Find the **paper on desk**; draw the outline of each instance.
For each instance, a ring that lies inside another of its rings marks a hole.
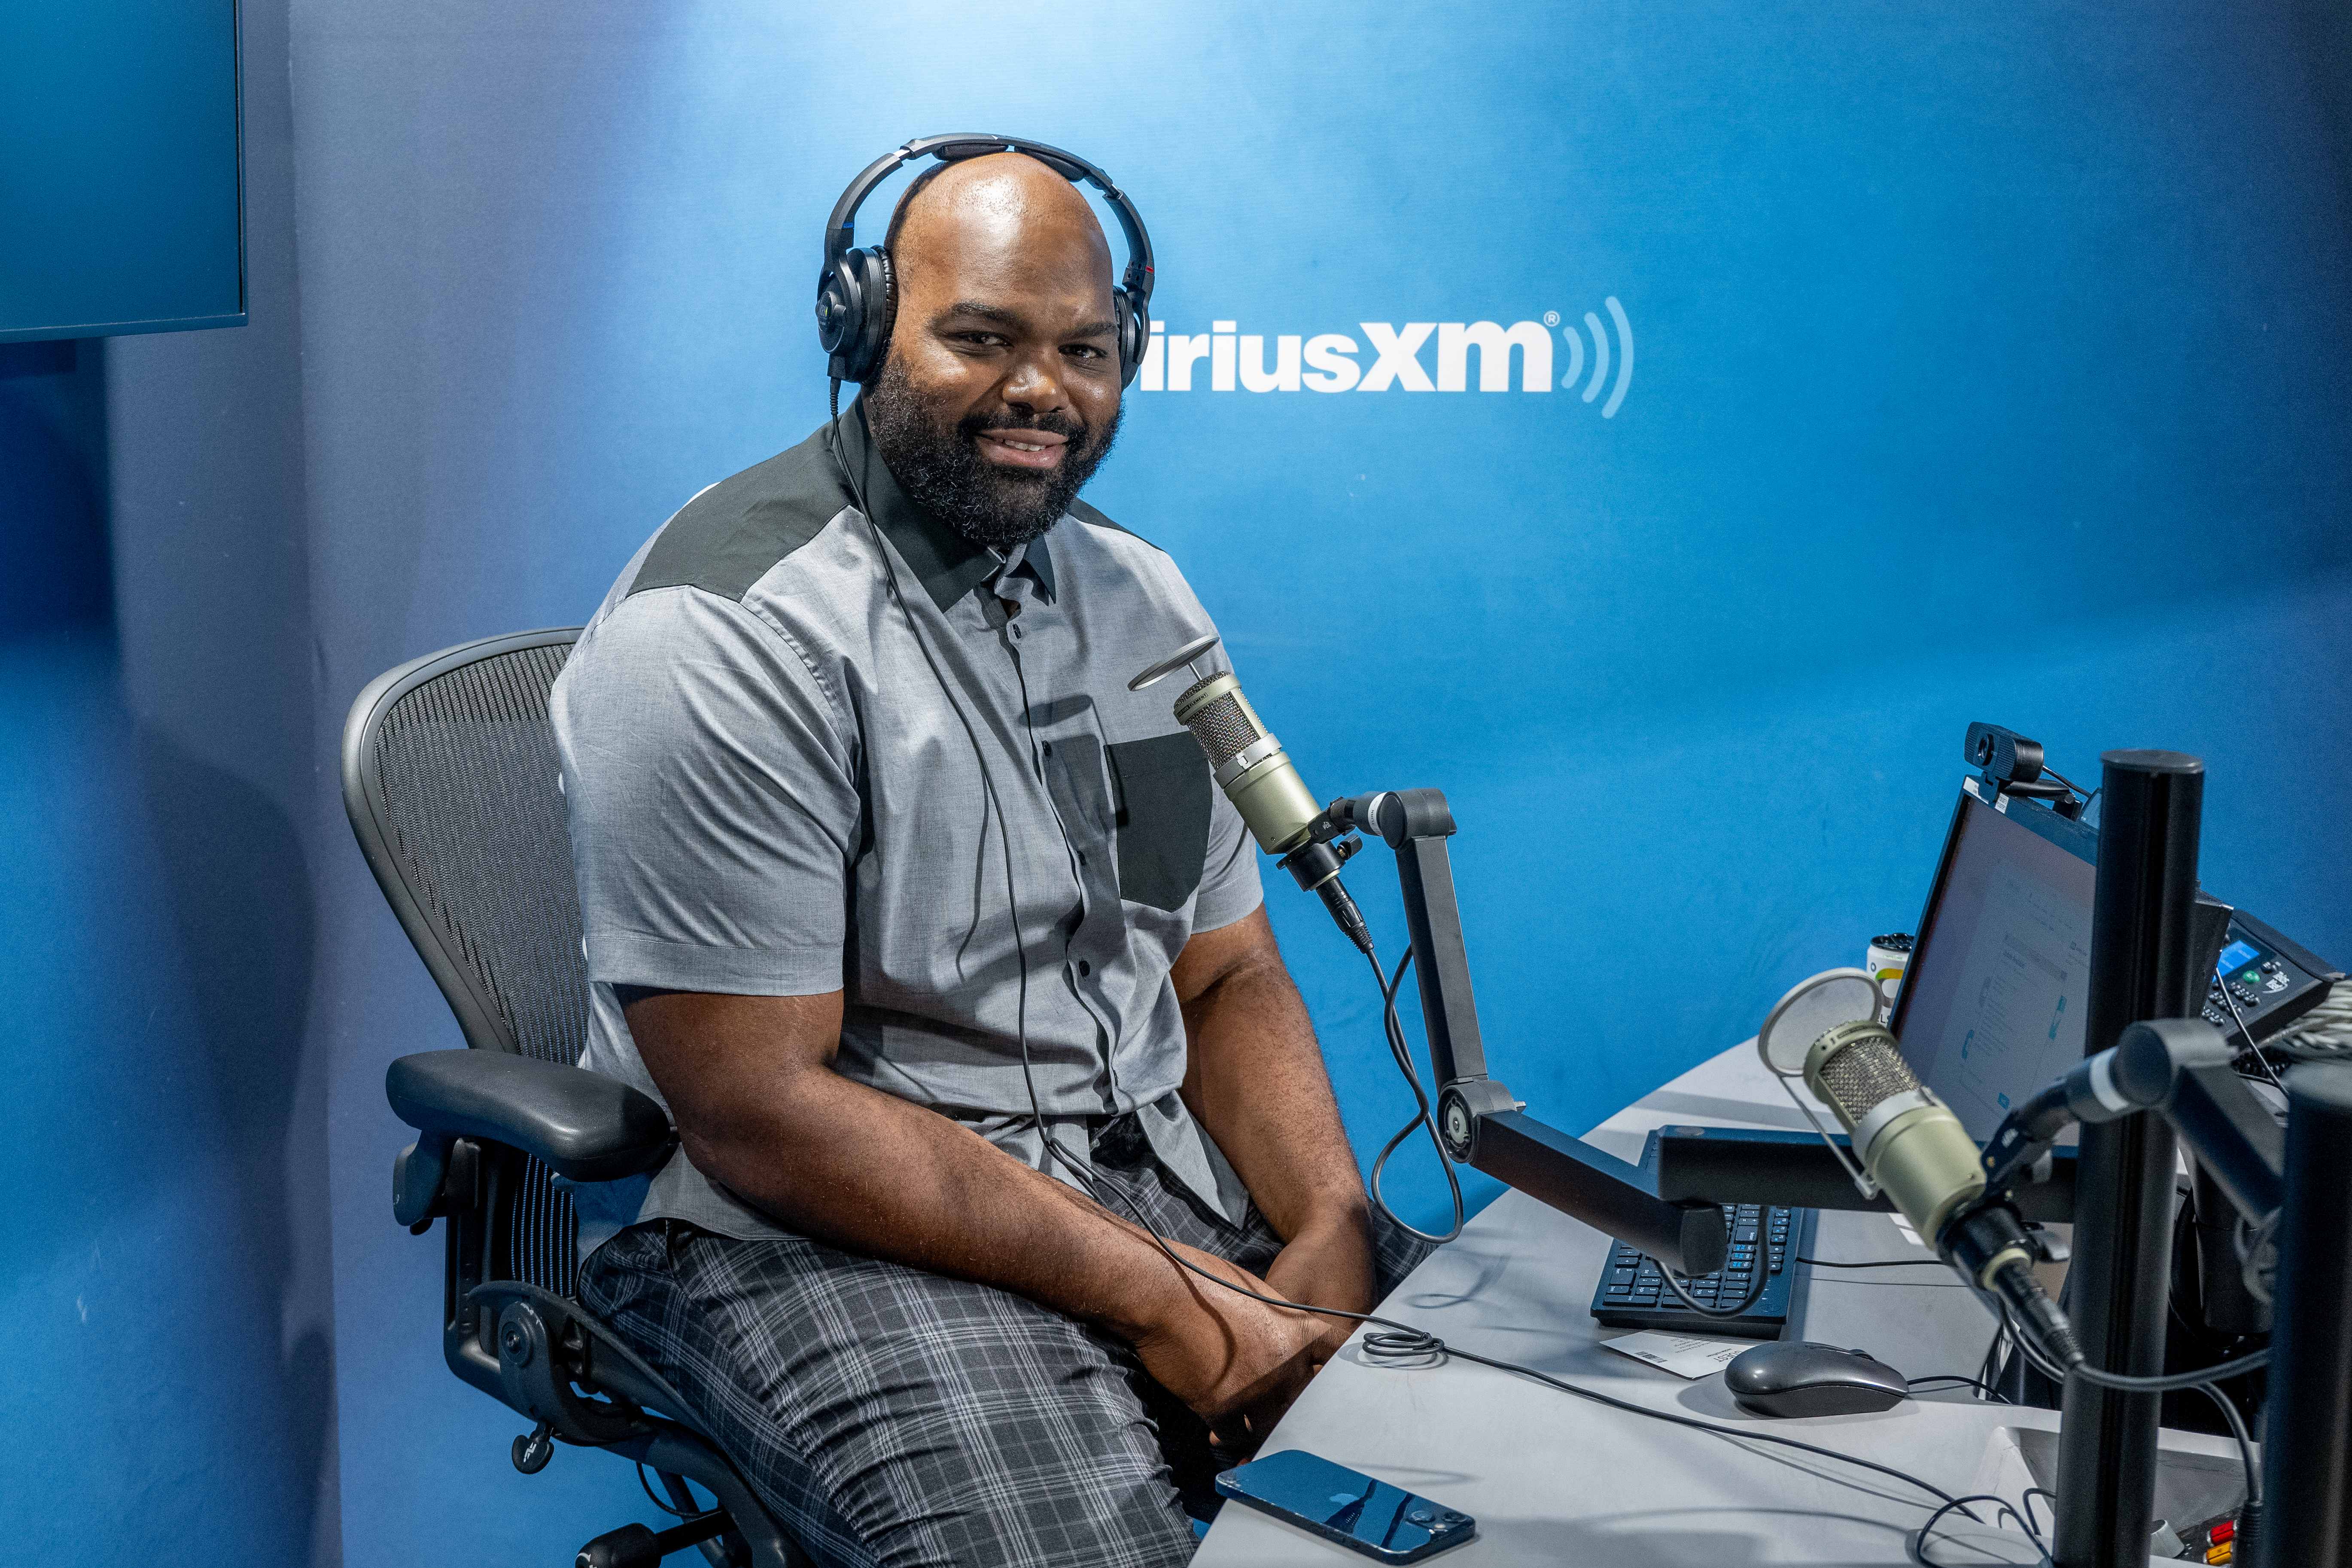
[[[1720,1372],[1739,1353],[1757,1342],[1749,1340],[1729,1341],[1684,1336],[1646,1330],[1601,1342],[1606,1348],[1649,1363],[1692,1381]]]

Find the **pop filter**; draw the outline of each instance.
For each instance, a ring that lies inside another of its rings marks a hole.
[[[1142,670],[1128,683],[1129,690],[1139,690],[1192,664],[1219,643],[1220,637],[1213,632],[1189,642],[1171,655]]]
[[[1826,1033],[1846,1023],[1877,1020],[1883,1002],[1878,989],[1865,970],[1842,967],[1819,973],[1793,987],[1774,1005],[1758,1032],[1758,1053],[1769,1069],[1783,1079],[1801,1079],[1810,1048]]]

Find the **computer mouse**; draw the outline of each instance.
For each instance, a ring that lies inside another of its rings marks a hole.
[[[1756,1415],[1777,1417],[1832,1415],[1884,1411],[1908,1396],[1908,1384],[1902,1374],[1862,1351],[1798,1341],[1760,1343],[1737,1356],[1725,1370],[1725,1384],[1741,1407]]]

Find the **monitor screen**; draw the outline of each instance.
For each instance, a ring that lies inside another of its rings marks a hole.
[[[2244,971],[2234,977],[2242,984],[2252,986],[2261,986],[2265,981],[2260,966],[2266,956],[2262,950],[2242,939],[2231,942],[2221,953],[2217,963],[2216,976],[2230,976],[2234,971]]]
[[[231,0],[78,0],[74,3],[0,6],[0,343],[234,326],[246,321],[242,215],[237,5]]]
[[[2011,1107],[2061,1076],[2083,1058],[2095,877],[2095,833],[2035,805],[2011,802],[2011,812],[2032,815],[2030,824],[1986,805],[1970,792],[1960,801],[1892,1020],[1905,1058],[1921,1081],[1947,1102],[1979,1143],[1990,1139]]]

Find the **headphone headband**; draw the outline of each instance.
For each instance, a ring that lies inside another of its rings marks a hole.
[[[820,324],[828,327],[824,289],[854,254],[856,214],[876,187],[900,166],[930,156],[948,163],[1005,152],[1020,153],[1045,164],[1070,183],[1093,184],[1111,205],[1120,224],[1129,252],[1120,285],[1126,318],[1121,335],[1123,376],[1130,381],[1139,363],[1141,332],[1126,329],[1138,322],[1148,331],[1149,304],[1155,279],[1151,245],[1136,206],[1099,167],[1062,149],[1021,138],[982,133],[957,133],[914,139],[873,163],[855,179],[839,198],[826,225],[821,287]],[[835,303],[863,315],[878,302],[860,300],[854,306],[845,299]],[[843,353],[829,342],[826,347],[840,366]],[[844,375],[843,379],[862,380],[864,375]],[[872,342],[877,356],[881,340]]]

